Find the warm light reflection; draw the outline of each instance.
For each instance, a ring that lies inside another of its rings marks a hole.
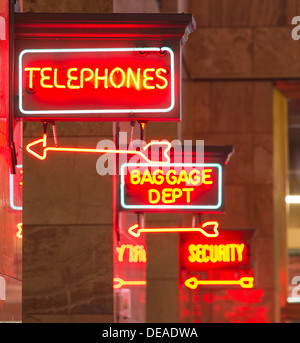
[[[300,204],[300,195],[287,195],[285,199],[286,203],[291,204]]]

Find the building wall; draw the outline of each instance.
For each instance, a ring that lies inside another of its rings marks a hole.
[[[22,164],[22,125],[14,125],[14,140],[16,148],[16,155],[18,166],[16,169],[17,174],[13,175],[13,171],[9,138],[9,89],[8,85],[9,75],[9,6],[8,1],[2,0],[0,2],[0,322],[19,322],[22,318],[22,244],[22,237],[17,233],[21,232],[18,228],[18,223],[21,230],[22,216],[22,187],[20,183],[22,179],[20,172]],[[11,186],[14,181],[14,190]]]

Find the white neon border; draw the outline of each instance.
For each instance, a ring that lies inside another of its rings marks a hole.
[[[138,48],[93,48],[63,49],[26,49],[21,52],[19,56],[19,110],[24,114],[80,114],[87,113],[91,114],[96,113],[147,113],[170,112],[174,108],[175,104],[175,96],[174,73],[174,53],[171,48],[167,47],[152,47]],[[122,52],[126,51],[165,51],[169,52],[170,56],[171,66],[171,104],[168,108],[152,109],[125,109],[105,110],[101,109],[97,110],[40,110],[27,110],[23,109],[22,104],[22,59],[25,54],[32,53],[63,53],[86,52]]]
[[[12,209],[17,210],[21,210],[24,208],[21,206],[16,206],[14,203],[14,197],[13,199],[14,193],[14,175],[12,174],[10,174],[10,182],[9,191],[10,205]],[[16,168],[21,168],[24,166],[20,165],[17,165]]]
[[[188,167],[218,167],[218,201],[216,205],[196,205],[192,206],[188,205],[129,205],[125,204],[125,196],[124,192],[125,188],[124,171],[126,167],[132,167],[136,166],[147,167],[153,167],[153,165],[145,163],[124,163],[121,167],[121,173],[120,194],[120,198],[121,206],[125,209],[199,209],[197,210],[206,209],[217,209],[221,207],[222,203],[222,166],[217,163],[173,163],[162,166],[165,167],[183,167],[181,166]]]

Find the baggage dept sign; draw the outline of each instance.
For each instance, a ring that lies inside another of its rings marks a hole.
[[[178,74],[175,80],[174,59],[174,51],[168,47],[149,47],[139,48],[126,48],[47,49],[28,49],[20,51],[18,59],[18,96],[15,117],[33,119],[53,119],[60,120],[76,118],[82,120],[94,118],[113,121],[140,119],[149,119],[155,121],[180,121],[180,115],[177,102],[179,85]]]
[[[223,211],[222,204],[222,166],[217,163],[190,164],[186,163],[177,163],[155,166],[147,164],[124,163],[121,167],[120,202],[123,210],[140,211],[144,212],[159,211],[169,212],[175,210],[199,212],[219,212]]]

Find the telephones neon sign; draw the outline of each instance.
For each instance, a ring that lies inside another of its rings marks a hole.
[[[200,163],[196,164],[188,163],[172,163],[161,166],[155,166],[143,163],[138,164],[130,163],[126,163],[121,166],[120,201],[123,209],[134,210],[140,209],[144,211],[161,210],[195,210],[199,211],[204,210],[216,211],[222,207],[222,166],[217,163]]]
[[[200,226],[202,227],[196,228],[189,227],[181,228],[177,227],[177,228],[168,227],[162,228],[163,227],[144,228],[140,228],[139,224],[132,225],[128,230],[128,233],[135,237],[139,237],[142,233],[175,233],[173,232],[182,233],[193,232],[200,233],[207,237],[216,237],[219,235],[218,226],[219,228],[219,223],[215,221],[207,221],[209,222],[205,222]],[[212,231],[206,230],[208,229],[205,228],[210,226],[214,227]]]
[[[139,119],[148,117],[159,120],[168,119],[180,120],[179,110],[173,111],[176,107],[175,90],[174,51],[170,48],[165,46],[161,47],[100,48],[48,49],[26,49],[20,52],[18,60],[18,110],[17,117],[36,119],[47,118],[57,119],[72,118],[79,118],[83,120],[87,118],[128,119]]]

